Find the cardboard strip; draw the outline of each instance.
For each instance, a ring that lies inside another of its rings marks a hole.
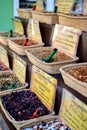
[[[5,65],[7,65],[5,66],[9,68],[10,66],[9,67],[9,62],[7,52],[1,45],[0,47],[0,59],[3,64]]]

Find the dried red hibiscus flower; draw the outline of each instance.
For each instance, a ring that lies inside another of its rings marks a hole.
[[[42,103],[36,95],[36,94],[32,92],[29,90],[23,90],[19,92],[13,92],[10,94],[6,95],[2,97],[2,102],[4,106],[10,114],[16,121],[20,121],[25,120],[32,119],[36,117],[45,116],[43,115],[48,115],[50,112]]]

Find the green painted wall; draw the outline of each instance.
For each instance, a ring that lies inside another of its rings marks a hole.
[[[13,25],[12,21],[13,15],[13,0],[0,0],[0,31],[10,31],[8,30],[13,29]]]

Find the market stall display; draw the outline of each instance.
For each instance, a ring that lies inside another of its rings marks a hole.
[[[53,109],[55,98],[56,86],[57,82],[56,79],[55,79],[49,75],[48,75],[39,69],[37,67],[33,66],[32,74],[32,78],[31,82],[30,89],[16,90],[14,91],[16,92],[12,92],[1,97],[1,105],[2,109],[5,114],[7,118],[17,129],[21,127],[19,126],[26,124],[24,123],[30,122],[30,123],[39,119],[49,117],[50,115],[54,115],[54,111]],[[46,85],[45,83],[46,81]],[[43,96],[42,94],[43,92]]]
[[[27,84],[25,80],[26,70],[26,62],[25,62],[19,58],[15,56],[13,60],[13,72],[12,70],[0,71],[0,96],[5,95],[3,94],[7,94],[13,91],[22,89],[27,87],[28,86],[28,82]]]
[[[20,37],[25,37],[24,34],[24,30],[21,20],[14,18],[13,21],[14,26],[14,30],[15,31],[11,30],[7,32],[0,32],[0,42],[5,45],[8,46],[8,40],[6,39],[12,39]]]
[[[52,47],[46,47],[34,48],[31,50],[29,49],[25,50],[30,61],[41,69],[49,73],[54,74],[60,73],[59,70],[60,67],[66,64],[68,64],[76,62],[78,59],[78,57],[76,57],[77,46],[78,44],[79,37],[81,34],[81,30],[76,29],[60,25],[58,25],[56,24],[54,32]],[[51,60],[48,61],[50,62],[43,61],[43,58],[45,58],[49,57],[51,52],[52,52],[54,48],[58,49],[58,50],[54,56]]]
[[[8,40],[8,44],[10,49],[11,49],[15,52],[20,55],[26,55],[25,50],[25,49],[39,47],[44,45],[44,43],[42,43],[42,40],[40,32],[39,25],[38,21],[32,19],[30,20],[29,21],[28,34],[28,38],[16,38],[13,40]]]
[[[86,63],[81,63],[68,65],[60,68],[61,73],[63,77],[65,84],[66,84],[70,87],[74,89],[84,96],[87,97],[87,63],[85,62]]]
[[[60,109],[59,114],[55,116],[51,116],[43,119],[43,118],[39,120],[29,123],[30,122],[23,124],[25,125],[23,125],[17,130],[30,130],[28,129],[35,130],[33,129],[38,130],[44,129],[47,130],[54,130],[52,129],[59,130],[72,130],[76,129],[76,130],[81,128],[85,130],[87,129],[86,123],[83,122],[84,117],[86,120],[87,118],[86,119],[87,113],[87,106],[77,98],[71,93],[65,89],[63,89],[62,96],[61,106]],[[78,123],[81,122],[81,124]]]
[[[87,5],[85,0],[84,1],[80,0],[73,0],[69,1],[67,0],[61,1],[63,0],[58,0],[56,3],[56,4],[58,7],[57,13],[59,18],[59,24],[67,26],[76,28],[81,29],[81,30],[86,32],[87,30],[87,15],[86,11]]]

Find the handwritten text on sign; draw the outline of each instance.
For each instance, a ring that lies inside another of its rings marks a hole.
[[[29,38],[39,43],[42,43],[42,40],[39,26],[39,22],[37,20],[31,19],[29,21],[29,30],[28,28],[29,32],[28,31],[29,35]]]
[[[57,80],[52,77],[39,69],[37,67],[33,66],[32,73],[31,81],[30,90],[34,92],[35,94],[36,92],[36,94],[40,99],[45,106],[51,111],[53,110],[55,97],[56,88],[57,84]]]
[[[58,8],[57,12],[64,13],[70,13],[71,10],[73,6],[74,2],[74,0],[57,0],[56,4],[58,7]]]
[[[0,48],[0,58],[1,62],[9,68],[9,62],[7,52],[1,45]]]
[[[21,82],[24,83],[25,83],[26,73],[26,62],[17,56],[14,56],[13,67],[13,69],[15,73],[18,77]]]
[[[37,0],[36,6],[36,10],[39,11],[43,11],[44,10],[43,1],[44,0]]]
[[[80,29],[76,29],[71,27],[67,27],[65,26],[56,24],[54,31],[53,42],[53,47],[57,47],[60,51],[62,51],[69,56],[74,57],[76,57],[76,53],[79,39],[79,35],[80,36],[82,31]]]
[[[84,9],[84,14],[87,15],[87,0],[84,0],[84,7],[83,5]]]
[[[87,105],[82,102],[69,92],[66,90],[64,90],[63,93],[62,97],[62,101],[60,110],[60,114],[59,115],[62,121],[64,121],[68,126],[69,124],[69,127],[73,130],[87,130]]]

